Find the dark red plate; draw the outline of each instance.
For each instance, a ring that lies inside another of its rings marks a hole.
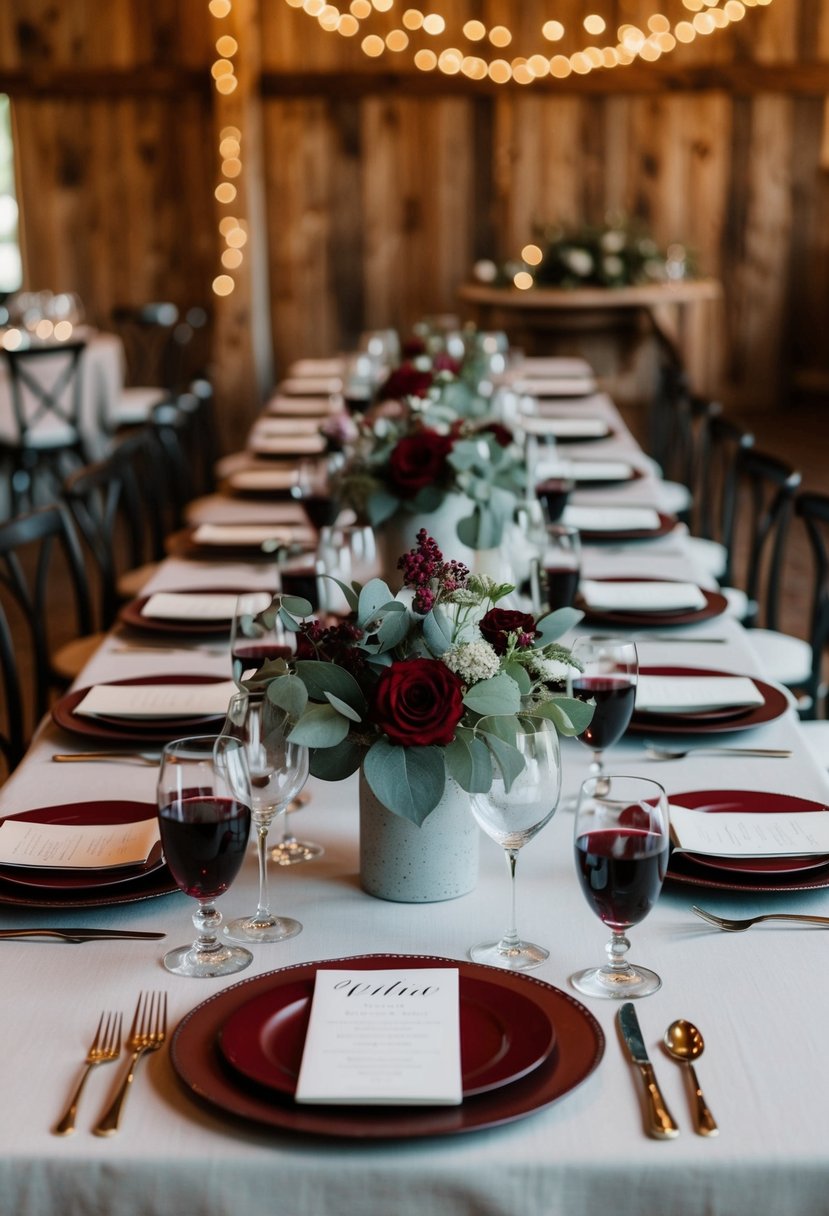
[[[145,864],[136,866],[89,870],[0,866],[0,879],[12,885],[54,891],[86,891],[112,885],[125,885],[138,880],[164,866],[160,840]],[[0,824],[7,819],[48,824],[75,825],[112,825],[137,822],[156,818],[157,810],[154,804],[125,801],[95,801],[45,807],[4,817]]]
[[[764,892],[775,891],[817,889],[829,886],[829,858],[803,857],[741,858],[706,857],[673,851],[670,856],[667,878],[683,884],[704,886],[725,890],[758,890]],[[669,802],[692,809],[706,808],[710,813],[739,812],[749,813],[796,812],[820,812],[829,809],[825,804],[788,795],[758,791],[730,790],[697,790],[669,795]]]
[[[482,979],[461,976],[459,992],[463,1095],[467,1098],[515,1081],[537,1067],[552,1053],[555,1043],[554,1029],[548,1017],[530,997]],[[313,979],[293,981],[251,999],[234,1012],[222,1028],[219,1038],[220,1049],[227,1062],[250,1081],[292,1096],[296,1088],[314,991]]]
[[[676,527],[678,522],[675,516],[658,513],[659,523],[658,527],[654,529],[632,529],[617,531],[589,530],[585,529],[579,530],[582,540],[589,543],[622,542],[653,539],[657,539],[671,533]]]
[[[238,983],[209,998],[181,1020],[169,1046],[172,1065],[186,1091],[216,1110],[259,1125],[282,1130],[353,1139],[395,1139],[458,1134],[518,1120],[558,1100],[585,1080],[597,1066],[604,1052],[604,1034],[589,1010],[569,995],[533,977],[453,959],[424,956],[366,955],[300,964]],[[226,1065],[217,1046],[218,1035],[230,1016],[251,999],[297,982],[311,983],[318,968],[378,969],[391,967],[422,968],[444,965],[458,968],[461,980],[476,979],[519,994],[535,1003],[554,1027],[557,1048],[549,1058],[524,1077],[450,1107],[358,1107],[298,1105],[288,1097],[240,1083],[238,1076]]]
[[[784,714],[789,707],[788,697],[782,689],[753,677],[749,677],[764,697],[763,704],[745,709],[730,707],[724,710],[706,711],[700,714],[675,715],[638,713],[634,710],[633,718],[628,728],[629,733],[700,734],[751,729],[759,725],[773,721]],[[655,675],[696,676],[732,676],[741,674],[714,669],[660,666],[640,668],[640,674]]]
[[[74,711],[90,689],[86,687],[66,694],[51,706],[52,718],[57,725],[73,734],[108,742],[164,743],[173,738],[182,737],[194,730],[207,734],[225,719],[223,715],[144,720],[144,726],[138,720],[83,716]],[[202,684],[223,682],[222,677],[189,675],[161,675],[126,678],[108,682],[119,685],[174,684]]]
[[[668,627],[697,623],[719,616],[726,610],[728,603],[726,597],[717,592],[700,588],[706,600],[705,606],[698,609],[664,610],[646,611],[600,610],[590,609],[581,597],[577,595],[575,605],[585,613],[586,620],[594,622],[633,627],[650,626]],[[589,581],[606,582],[675,582],[680,580],[662,580],[647,578],[636,578],[615,577],[593,579]]]
[[[142,632],[159,633],[179,636],[183,635],[206,636],[229,633],[233,616],[194,621],[186,621],[179,618],[150,617],[142,615],[142,609],[152,596],[144,595],[129,602],[121,608],[118,618],[121,623]],[[168,593],[183,595],[226,594],[241,595],[250,588],[219,587],[177,589]]]

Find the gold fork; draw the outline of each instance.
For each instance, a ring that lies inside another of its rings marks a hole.
[[[86,1054],[86,1066],[75,1090],[64,1113],[54,1128],[54,1134],[63,1136],[71,1134],[75,1129],[75,1120],[81,1095],[90,1072],[99,1064],[116,1061],[119,1057],[122,1026],[122,1014],[101,1013],[94,1039]]]
[[[121,1113],[125,1099],[134,1078],[138,1063],[144,1054],[158,1050],[166,1040],[167,1004],[166,993],[140,993],[126,1045],[133,1053],[127,1073],[111,1104],[94,1129],[94,1135],[109,1136],[118,1132]]]

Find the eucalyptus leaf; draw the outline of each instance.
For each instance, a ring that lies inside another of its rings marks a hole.
[[[351,721],[358,723],[362,721],[361,715],[344,701],[337,697],[332,693],[326,691],[325,696],[328,703],[334,707],[338,712]]]
[[[523,733],[520,718],[515,715],[500,715],[496,716],[490,715],[480,720],[477,725],[477,729],[496,735],[505,742],[513,746],[518,735]]]
[[[331,575],[327,575],[338,587],[346,600],[351,611],[356,613],[358,604],[358,591],[352,586]]]
[[[532,645],[537,648],[554,641],[573,628],[583,619],[584,613],[571,607],[564,607],[541,618],[537,623],[536,628],[539,634]]]
[[[279,608],[278,617],[284,628],[291,632],[298,632],[301,623],[283,607]]]
[[[521,664],[517,662],[513,662],[506,665],[504,669],[506,672],[516,683],[522,696],[529,694],[532,688],[532,681],[525,667]]]
[[[288,595],[282,595],[281,599],[282,607],[295,616],[300,617],[306,617],[312,615],[314,610],[312,605],[308,600],[303,597]]]
[[[583,702],[575,698],[557,697],[544,702],[532,711],[534,715],[546,718],[555,725],[560,734],[567,736],[574,736],[582,733],[590,723],[593,715],[594,705],[589,702]]]
[[[267,696],[272,703],[285,711],[292,719],[297,720],[301,717],[306,708],[308,701],[308,693],[303,681],[293,674],[286,674],[273,679],[267,686]]]
[[[518,713],[521,703],[521,696],[518,684],[506,672],[500,672],[492,677],[471,686],[467,691],[463,699],[464,704],[470,709],[482,715],[514,715]]]
[[[348,671],[332,663],[315,660],[298,660],[295,665],[296,673],[304,683],[311,699],[322,700],[329,692],[342,699],[360,714],[364,714],[366,709],[365,697],[358,683]]]
[[[492,778],[492,763],[490,753],[484,741],[476,737],[470,732],[464,732],[464,737],[457,733],[455,740],[445,748],[446,767],[449,773],[467,793],[483,793],[490,789]]]
[[[472,550],[486,547],[479,542],[481,528],[480,523],[481,512],[477,506],[471,515],[459,520],[456,529],[459,540]]]
[[[388,810],[420,826],[442,798],[445,786],[445,765],[443,753],[438,747],[403,747],[381,739],[375,742],[366,754],[363,763],[365,778],[376,797]]]
[[[366,504],[366,510],[370,524],[375,527],[391,518],[401,506],[400,499],[381,488],[373,492],[368,498]]]
[[[409,616],[403,605],[397,605],[397,610],[390,610],[384,615],[376,634],[377,639],[383,651],[391,650],[404,640],[409,630],[410,624]]]
[[[448,617],[441,609],[437,608],[426,615],[422,622],[423,638],[431,653],[438,657],[452,647],[452,625]]]
[[[359,591],[357,610],[357,623],[360,628],[364,628],[378,614],[380,610],[394,603],[394,597],[387,585],[380,579],[372,579]]]
[[[302,717],[289,734],[290,741],[310,748],[327,748],[339,744],[347,736],[350,722],[331,705],[327,703],[318,705],[309,705]]]
[[[482,733],[487,745],[490,749],[503,778],[506,792],[510,790],[515,779],[525,767],[525,759],[520,751],[491,732],[484,731]]]
[[[333,781],[345,779],[359,768],[363,757],[363,748],[354,742],[349,736],[339,743],[331,747],[312,750],[310,758],[310,774],[319,779]]]
[[[444,491],[434,485],[427,485],[419,490],[411,499],[410,508],[415,514],[431,514],[440,508],[444,500]]]

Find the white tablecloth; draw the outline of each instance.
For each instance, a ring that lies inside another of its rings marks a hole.
[[[105,1212],[110,1216],[226,1216],[473,1216],[572,1216],[670,1211],[675,1216],[755,1216],[759,1212],[813,1216],[828,1209],[829,1167],[826,1145],[829,1070],[823,1030],[829,936],[819,930],[764,927],[736,936],[708,928],[688,911],[691,903],[742,915],[775,908],[829,912],[825,891],[751,896],[667,885],[652,915],[631,931],[633,959],[655,967],[663,979],[662,991],[638,1004],[639,1018],[664,1094],[683,1130],[675,1142],[655,1142],[644,1134],[639,1080],[621,1049],[615,1027],[616,1002],[585,1001],[607,1035],[604,1059],[587,1081],[556,1104],[512,1125],[457,1137],[405,1143],[341,1143],[270,1132],[236,1123],[198,1105],[179,1087],[165,1050],[147,1058],[130,1096],[121,1133],[110,1141],[89,1134],[116,1082],[116,1068],[93,1073],[81,1108],[77,1135],[62,1141],[49,1132],[71,1088],[101,1008],[121,1009],[128,1020],[139,991],[156,987],[169,993],[171,1023],[231,982],[176,979],[160,966],[162,949],[192,939],[192,902],[181,894],[101,911],[2,913],[0,924],[82,924],[164,929],[167,941],[81,945],[3,942],[3,1095],[0,1104],[0,1191],[3,1213]],[[303,933],[282,944],[260,947],[242,980],[284,964],[370,952],[425,953],[463,959],[469,945],[504,930],[508,913],[508,877],[500,848],[484,837],[477,890],[455,902],[418,906],[382,903],[361,892],[358,881],[356,780],[337,786],[311,781],[312,803],[292,820],[297,832],[325,844],[322,860],[273,873],[273,906],[303,921]],[[550,958],[534,975],[564,989],[572,971],[603,960],[607,932],[588,907],[577,885],[572,852],[572,816],[562,810],[519,857],[519,930],[550,948]],[[807,751],[793,712],[733,741],[793,748],[791,760],[698,757],[662,765],[645,759],[640,737],[624,741],[608,753],[610,769],[658,777],[672,794],[689,789],[747,788],[827,799],[829,782]],[[1,813],[64,801],[124,797],[154,800],[155,770],[111,764],[58,766],[50,754],[83,746],[49,725],[0,795]],[[727,643],[641,644],[640,661],[706,666],[760,674],[745,633],[723,618],[694,627],[693,636],[727,637]],[[692,1019],[706,1035],[699,1075],[722,1132],[712,1141],[695,1135],[685,1077],[657,1046],[668,1023],[679,1015]],[[114,638],[91,662],[83,682],[134,674],[229,671],[224,648],[116,653]],[[271,585],[271,571],[257,564],[228,567],[168,560],[151,586]],[[638,549],[637,573],[689,574],[677,537]],[[236,883],[219,904],[226,917],[253,910],[257,867],[252,853]],[[570,739],[563,744],[564,794],[574,793],[589,764],[588,750]],[[595,573],[606,568],[598,549],[588,555]]]

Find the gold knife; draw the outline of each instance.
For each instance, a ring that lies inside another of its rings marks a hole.
[[[639,1069],[645,1084],[647,1123],[648,1134],[657,1139],[673,1139],[679,1135],[679,1130],[667,1106],[657,1083],[652,1065],[647,1054],[634,1005],[630,1002],[625,1002],[618,1011],[617,1019],[622,1036],[632,1059]]]

